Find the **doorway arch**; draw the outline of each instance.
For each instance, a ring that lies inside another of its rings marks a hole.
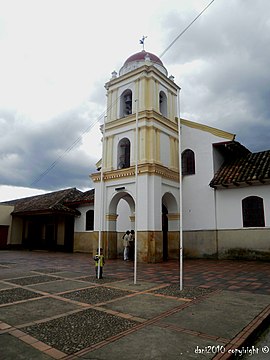
[[[163,261],[167,261],[168,259],[168,215],[167,217],[168,211],[167,207],[163,204],[162,205],[162,221],[163,245]]]
[[[122,238],[126,230],[134,229],[135,217],[135,201],[133,197],[129,192],[125,191],[119,191],[113,194],[109,203],[108,210],[106,217],[106,225],[107,233],[105,239],[105,245],[106,253],[108,258],[116,258],[122,256],[123,248],[123,242]]]
[[[177,201],[174,195],[170,192],[166,192],[162,198],[162,227],[163,249],[163,261],[170,259],[174,259],[178,258],[179,240],[179,209]]]

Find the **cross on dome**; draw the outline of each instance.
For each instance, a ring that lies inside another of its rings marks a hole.
[[[143,48],[143,52],[144,50],[144,42],[147,37],[148,36],[144,36],[144,34],[141,40],[140,38],[140,41],[139,41]]]

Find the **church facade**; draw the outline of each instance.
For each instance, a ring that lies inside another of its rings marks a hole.
[[[102,128],[103,136],[103,157],[101,163],[101,171],[91,175],[95,188],[95,230],[100,229],[102,234],[102,244],[109,259],[116,257],[121,253],[121,236],[126,229],[137,229],[138,260],[144,262],[156,262],[179,257],[179,229],[182,224],[185,256],[192,257],[223,258],[270,258],[270,174],[270,151],[262,152],[264,159],[264,169],[247,148],[235,141],[235,135],[215,128],[181,119],[179,132],[179,88],[158,57],[144,50],[129,57],[125,62],[119,73],[113,72],[111,80],[105,85],[107,92],[107,114]],[[240,180],[232,177],[233,171],[237,174],[246,173]],[[249,161],[253,161],[253,168],[257,167],[257,174],[252,173]],[[179,175],[179,154],[181,154],[181,175]]]

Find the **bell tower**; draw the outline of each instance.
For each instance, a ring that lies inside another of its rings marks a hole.
[[[161,60],[154,54],[142,50],[127,59],[118,74],[114,71],[110,80],[105,85],[107,92],[107,112],[102,130],[103,134],[103,148],[102,171],[91,175],[95,185],[95,230],[102,222],[103,242],[106,257],[113,258],[119,256],[121,245],[121,234],[117,233],[118,204],[121,199],[125,200],[129,206],[129,222],[126,229],[134,229],[135,215],[137,232],[138,261],[145,262],[158,262],[177,255],[178,243],[179,219],[179,174],[178,129],[177,108],[179,87],[175,84],[172,76],[168,77],[168,73]],[[101,205],[104,211],[99,211]]]

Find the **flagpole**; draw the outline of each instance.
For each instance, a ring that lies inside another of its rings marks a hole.
[[[104,156],[105,140],[105,118],[104,121],[102,132],[102,157],[101,170],[100,177],[101,175],[100,182],[100,217],[99,228],[98,247],[98,253],[99,257],[98,266],[98,280],[100,277],[100,252],[102,237],[102,233],[104,221],[103,222],[104,214],[103,215],[104,209],[103,205],[104,201],[104,182],[103,178],[105,162]]]
[[[138,103],[138,99],[135,100],[136,106],[136,123],[135,144],[135,230],[134,251],[134,284],[138,283],[137,282],[137,243],[138,235],[137,237],[138,230],[137,232],[138,218]]]
[[[179,158],[179,212],[180,216],[179,223],[179,260],[180,258],[179,265],[179,287],[181,292],[183,288],[183,236],[182,205],[182,162],[181,141],[181,128],[180,107],[180,90],[182,89],[179,89],[177,94],[178,98],[178,142],[179,150],[178,148]]]

